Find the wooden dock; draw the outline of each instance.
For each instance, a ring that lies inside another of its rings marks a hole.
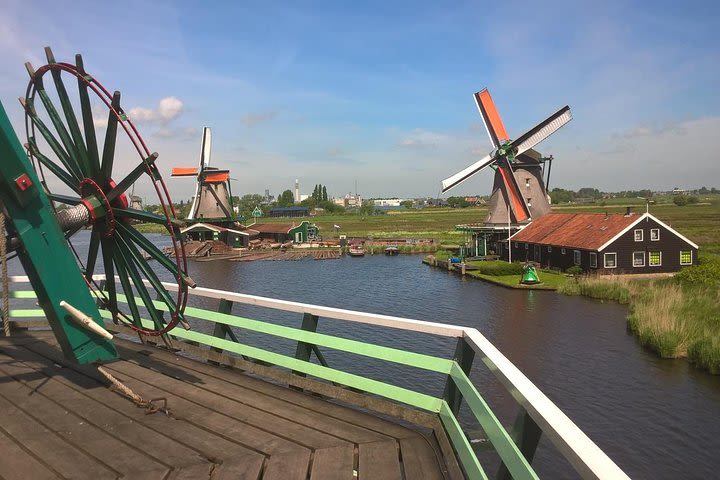
[[[166,399],[168,412],[149,413],[110,388],[94,366],[75,366],[65,361],[50,331],[34,331],[0,340],[0,479],[86,478],[178,479],[324,479],[441,479],[454,477],[452,465],[449,472],[434,438],[422,429],[405,426],[234,370],[200,362],[149,346],[115,339],[122,359],[104,366],[110,373],[154,405],[161,407]]]

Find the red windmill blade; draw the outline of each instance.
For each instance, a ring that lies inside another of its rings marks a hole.
[[[501,185],[504,202],[511,211],[516,223],[523,223],[531,218],[530,207],[518,183],[515,172],[515,168],[522,168],[530,164],[536,167],[543,161],[538,154],[530,155],[530,150],[535,146],[558,130],[572,119],[569,107],[565,106],[514,141],[510,139],[488,89],[484,89],[474,94],[474,98],[494,150],[489,155],[442,181],[442,189],[444,193],[490,165],[496,168],[496,183]],[[518,158],[522,156],[523,160],[518,163]]]

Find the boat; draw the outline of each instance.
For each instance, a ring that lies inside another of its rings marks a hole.
[[[385,255],[391,256],[395,256],[399,254],[399,250],[397,246],[392,245],[385,248],[384,253],[385,251]]]
[[[350,245],[348,252],[348,255],[354,257],[361,257],[365,255],[364,249],[363,249],[362,245],[358,244],[354,245]]]

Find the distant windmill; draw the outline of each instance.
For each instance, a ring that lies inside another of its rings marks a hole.
[[[199,168],[191,168],[181,167],[173,168],[172,173],[173,177],[193,176],[197,178],[196,192],[187,219],[191,222],[201,221],[206,222],[234,222],[231,194],[229,170],[222,170],[209,166],[211,150],[211,131],[209,127],[204,127]]]
[[[496,170],[495,177],[486,224],[509,224],[508,214],[513,225],[522,225],[549,212],[550,207],[543,175],[545,161],[549,159],[551,164],[552,157],[545,158],[532,148],[554,133],[572,119],[569,106],[564,107],[515,140],[510,140],[488,90],[484,89],[473,95],[494,149],[484,158],[442,181],[442,192],[447,191],[488,166]],[[547,181],[549,182],[550,167],[548,168]]]

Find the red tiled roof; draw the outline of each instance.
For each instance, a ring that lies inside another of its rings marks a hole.
[[[510,238],[513,241],[590,250],[597,250],[606,243],[639,219],[639,215],[626,216],[622,214],[584,213],[575,214],[559,213],[550,213],[536,220],[515,235]]]
[[[292,224],[281,224],[272,223],[268,224],[254,224],[249,227],[261,233],[282,233],[287,234],[296,225]]]

